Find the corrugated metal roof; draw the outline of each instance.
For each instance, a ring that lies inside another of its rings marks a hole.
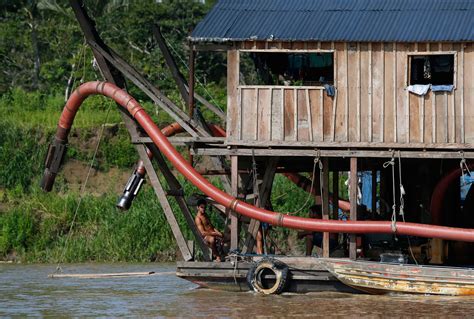
[[[288,41],[360,41],[418,42],[441,41],[474,41],[474,0],[220,0],[193,32],[191,37],[192,41],[217,41],[266,40],[270,39]]]

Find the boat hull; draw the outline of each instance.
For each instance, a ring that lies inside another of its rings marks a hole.
[[[469,295],[474,295],[474,269],[446,267],[419,266],[357,261],[343,260],[321,259],[321,264],[339,280],[343,283],[349,286],[362,291],[373,294],[402,293],[444,295],[462,296]]]

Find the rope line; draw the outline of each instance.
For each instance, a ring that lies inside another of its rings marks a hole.
[[[292,213],[287,213],[287,215],[293,215],[298,213],[302,211],[308,203],[313,196],[312,194],[314,187],[315,178],[316,170],[317,165],[319,164],[320,174],[322,174],[323,166],[322,161],[321,161],[319,156],[318,156],[314,158],[313,168],[311,182],[310,190],[307,197],[305,201],[300,208],[296,211]],[[321,195],[322,193],[322,185],[321,187]],[[320,181],[320,186],[321,184],[321,179]]]
[[[392,187],[393,203],[392,207],[391,226],[392,232],[394,233],[396,241],[397,240],[398,240],[396,236],[397,227],[396,226],[397,219],[396,218],[396,201],[395,180],[395,161],[394,154],[392,154],[392,158],[388,161],[383,164],[383,168],[388,168],[386,167],[391,166],[392,176]]]
[[[100,131],[99,136],[90,164],[84,183],[82,186],[78,203],[74,212],[73,218],[68,231],[65,242],[64,247],[57,265],[56,269],[54,273],[62,273],[61,263],[63,262],[66,251],[72,232],[77,216],[78,212],[85,194],[86,187],[88,183],[92,170],[94,162],[96,158],[103,135],[105,128],[105,124],[107,123],[110,111],[110,105],[107,110],[106,116],[103,123]]]

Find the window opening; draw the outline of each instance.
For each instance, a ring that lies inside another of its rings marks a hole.
[[[334,80],[334,64],[333,53],[322,52],[302,53],[292,52],[288,53],[284,52],[241,52],[240,67],[240,85],[273,85],[296,86],[321,86],[325,84],[333,84]]]
[[[435,55],[422,55],[410,56],[411,61],[410,62],[411,67],[410,74],[410,85],[422,84],[424,85],[428,84],[437,85],[454,85],[454,54],[441,55],[437,54]]]

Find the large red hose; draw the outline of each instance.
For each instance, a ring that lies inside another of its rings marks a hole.
[[[318,189],[320,188],[318,180],[313,184],[311,180],[299,174],[295,173],[282,173],[286,178],[297,186],[301,188],[305,191],[315,196],[319,195]],[[184,130],[179,123],[175,122],[161,129],[161,132],[167,137],[173,136],[173,135],[184,132]],[[208,124],[213,136],[220,137],[226,137],[226,131],[221,127],[217,125],[212,124]],[[338,207],[344,211],[350,211],[350,202],[342,200],[338,200]],[[138,169],[144,172],[143,163],[139,160]],[[332,198],[330,196],[330,202],[332,202]]]
[[[394,225],[390,222],[382,221],[352,221],[324,220],[298,217],[269,211],[249,204],[239,200],[217,188],[196,172],[172,145],[145,111],[127,92],[110,83],[96,81],[83,84],[73,92],[66,104],[60,118],[56,135],[57,140],[67,140],[67,136],[79,107],[87,96],[97,94],[109,97],[124,107],[138,122],[154,143],[176,168],[182,174],[205,194],[224,206],[233,210],[239,214],[278,226],[311,231],[326,232],[365,233],[391,233],[395,230],[397,234],[418,236],[423,237],[474,242],[474,229],[467,229],[399,222]]]

